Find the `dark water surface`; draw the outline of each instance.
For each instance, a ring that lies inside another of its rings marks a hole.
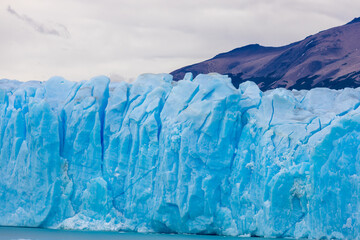
[[[0,240],[96,240],[139,240],[153,240],[157,239],[162,240],[206,240],[204,239],[214,240],[266,240],[266,238],[251,238],[243,237],[245,238],[234,237],[216,236],[194,235],[187,235],[165,234],[150,234],[132,233],[110,232],[100,232],[78,231],[52,230],[48,229],[30,228],[4,227],[0,227]]]

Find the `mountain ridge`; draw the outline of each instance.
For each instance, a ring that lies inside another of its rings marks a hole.
[[[252,44],[231,50],[231,51],[218,54],[212,58],[199,63],[189,65],[171,72],[175,80],[181,80],[186,72],[191,72],[195,75],[202,73],[216,72],[229,75],[232,79],[232,82],[236,88],[241,83],[247,81],[253,81],[263,90],[267,90],[282,87],[289,89],[310,89],[316,87],[326,87],[334,89],[339,89],[347,87],[360,87],[360,81],[360,42],[356,39],[360,39],[360,18],[354,18],[353,20],[344,25],[328,29],[307,37],[303,40],[279,47],[263,46],[256,44]]]

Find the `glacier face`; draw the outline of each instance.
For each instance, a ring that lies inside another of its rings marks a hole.
[[[0,80],[0,225],[99,230],[121,230],[236,235],[250,234],[259,236],[319,238],[323,237],[358,238],[360,231],[360,89],[329,90],[320,88],[304,91],[279,89],[263,92],[252,82],[242,83],[238,90],[233,87],[229,78],[218,74],[199,75],[194,79],[188,74],[183,81],[173,82],[170,74],[146,74],[139,77],[134,83],[112,82],[102,76],[84,82],[74,83],[59,77],[52,78],[46,82],[23,82]]]

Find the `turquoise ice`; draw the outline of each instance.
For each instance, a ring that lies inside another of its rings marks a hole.
[[[252,82],[245,82],[236,90],[227,76],[215,74],[199,75],[194,79],[189,73],[183,81],[173,82],[170,74],[144,74],[133,83],[113,82],[103,76],[80,82],[71,82],[57,76],[45,82],[21,82],[0,79],[0,225],[71,229],[110,230],[127,230],[143,232],[166,232],[232,235],[253,235],[269,237],[311,237],[359,238],[360,232],[360,89],[333,90],[322,88],[303,91],[279,89],[263,92]]]

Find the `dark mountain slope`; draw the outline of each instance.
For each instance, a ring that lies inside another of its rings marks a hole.
[[[308,37],[301,41],[282,47],[265,47],[255,44],[235,49],[229,52],[219,54],[213,58],[200,63],[184,67],[173,72],[174,80],[181,80],[186,72],[191,72],[195,75],[203,73],[217,72],[223,74],[227,74],[231,77],[235,86],[237,86],[242,82],[249,80],[256,82],[262,90],[284,87],[290,89],[309,89],[315,87],[326,87],[337,89],[348,87],[356,87],[360,86],[360,18],[355,18],[354,20],[345,25],[333,28]]]

